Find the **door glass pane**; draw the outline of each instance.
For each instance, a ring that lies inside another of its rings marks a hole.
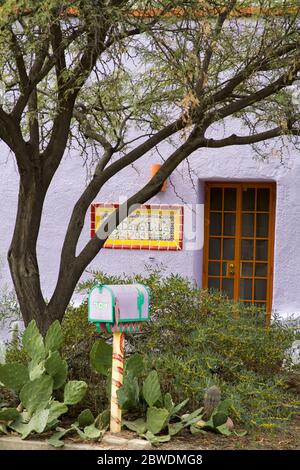
[[[252,276],[253,274],[253,263],[248,263],[244,262],[242,263],[241,264],[241,276]]]
[[[243,214],[242,217],[242,236],[245,237],[253,237],[254,235],[254,214]]]
[[[254,296],[255,300],[265,300],[267,295],[267,280],[257,279],[256,278],[255,283]]]
[[[213,211],[210,215],[210,234],[213,235],[221,235],[222,227],[222,213],[213,213]]]
[[[208,288],[211,289],[220,289],[220,279],[218,278],[208,278]]]
[[[270,188],[256,187],[255,184],[246,183],[241,186],[229,187],[215,187],[210,189],[209,238],[209,260],[206,266],[208,274],[208,288],[221,290],[230,298],[234,298],[236,285],[235,283],[239,283],[238,297],[243,303],[256,304],[264,308],[267,304],[269,263],[268,262],[270,233],[269,229],[272,205]],[[234,263],[234,274],[229,274],[229,263]],[[235,260],[236,251],[239,251],[240,258]],[[239,250],[235,244],[236,240],[240,243]],[[237,214],[237,208],[241,208],[241,213]],[[241,221],[239,226],[236,222]]]
[[[267,214],[257,214],[256,237],[268,237],[268,231],[269,215]]]
[[[243,189],[242,198],[242,210],[245,211],[254,211],[255,209],[255,189],[251,188],[249,188],[244,190]]]
[[[244,260],[253,259],[253,253],[254,241],[252,240],[242,240],[241,245],[241,259]]]
[[[240,298],[243,300],[251,300],[252,298],[252,279],[241,279],[240,282]]]
[[[268,240],[257,240],[256,243],[256,259],[259,260],[266,260],[267,262],[268,256]]]
[[[218,262],[209,262],[208,267],[208,275],[215,276],[219,276],[220,274],[220,263]]]
[[[269,210],[270,190],[267,188],[262,188],[257,190],[257,211],[267,211]]]
[[[231,299],[233,298],[234,290],[234,279],[222,279],[222,291]]]
[[[223,259],[229,260],[233,260],[234,259],[235,245],[235,239],[223,239]]]
[[[224,191],[224,210],[233,211],[237,210],[236,209],[236,189],[234,188],[225,188]]]
[[[224,216],[224,235],[227,236],[233,236],[235,235],[236,219],[236,215],[231,213],[225,213]]]
[[[213,259],[215,259],[219,260],[221,257],[221,239],[219,238],[210,238],[209,245],[209,259],[215,260]]]
[[[255,276],[258,277],[267,277],[267,267],[268,267],[267,263],[256,263],[255,268]]]
[[[210,193],[210,209],[213,210],[222,210],[222,188],[211,188]]]

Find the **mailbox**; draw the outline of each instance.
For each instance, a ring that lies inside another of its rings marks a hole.
[[[91,291],[89,295],[88,308],[88,320],[95,323],[99,331],[107,331],[114,332],[119,331],[123,332],[128,331],[133,331],[138,329],[139,323],[150,319],[150,293],[149,288],[141,284],[115,285],[103,285],[97,284]]]

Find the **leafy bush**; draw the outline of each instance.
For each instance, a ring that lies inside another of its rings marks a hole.
[[[180,416],[180,412],[185,408],[189,400],[188,398],[175,406],[170,392],[163,395],[157,371],[153,370],[145,377],[145,367],[143,356],[135,354],[124,361],[124,373],[123,384],[117,392],[118,400],[124,416],[132,416],[132,412],[140,416],[135,420],[123,420],[123,425],[150,441],[154,445],[171,440],[172,437],[188,427],[193,434],[210,430],[225,435],[230,435],[231,431],[227,424],[229,408],[229,402],[217,402],[207,415],[206,407],[201,407],[191,413]],[[112,346],[107,344],[102,338],[95,342],[90,354],[91,365],[98,373],[108,377],[107,387],[108,397],[110,397],[110,389],[112,362]]]
[[[170,393],[177,403],[189,397],[189,406],[194,409],[202,404],[205,390],[212,385],[218,385],[221,389],[223,398],[230,399],[232,406],[232,413],[235,420],[248,425],[275,426],[283,420],[289,419],[294,413],[299,412],[300,400],[288,390],[286,383],[287,371],[281,367],[284,360],[288,362],[286,351],[291,345],[294,339],[294,332],[275,318],[270,326],[266,327],[265,313],[256,306],[248,306],[230,301],[220,293],[196,289],[191,282],[176,275],[162,277],[160,271],[152,271],[145,277],[109,277],[102,273],[94,272],[90,280],[80,285],[81,290],[90,288],[95,282],[110,283],[142,282],[151,289],[151,322],[145,324],[139,333],[126,334],[127,345],[131,351],[139,353],[144,357],[147,372],[154,369],[158,372],[163,393]]]
[[[140,282],[146,284],[151,290],[151,321],[145,324],[139,333],[126,334],[126,344],[127,356],[136,352],[143,356],[145,365],[143,381],[151,370],[155,369],[158,373],[163,394],[170,393],[177,404],[189,397],[189,407],[194,410],[202,405],[205,390],[212,385],[218,385],[222,392],[222,398],[231,400],[231,409],[230,414],[236,422],[244,423],[248,426],[275,426],[288,419],[299,410],[299,398],[287,388],[289,368],[282,369],[283,360],[288,365],[286,351],[291,345],[294,339],[293,331],[275,319],[268,328],[265,324],[265,314],[257,307],[234,303],[219,293],[199,290],[187,280],[175,275],[163,277],[159,270],[149,272],[146,276],[108,276],[100,272],[93,272],[90,279],[77,288],[82,292],[87,292],[96,282],[105,283],[123,283]],[[84,302],[79,308],[69,307],[62,324],[65,340],[62,350],[63,357],[67,360],[70,378],[74,380],[84,379],[89,385],[88,392],[81,404],[97,412],[107,408],[108,402],[106,390],[107,378],[95,372],[90,366],[89,353],[95,341],[99,336],[94,326],[87,322],[87,302]],[[7,361],[24,362],[26,355],[22,349],[14,346],[8,349]],[[110,335],[102,335],[107,341]]]

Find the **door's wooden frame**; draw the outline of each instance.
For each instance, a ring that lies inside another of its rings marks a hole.
[[[208,269],[209,231],[210,197],[210,189],[214,187],[225,188],[233,187],[237,189],[237,217],[236,221],[237,225],[236,230],[238,243],[235,244],[235,259],[240,259],[241,219],[242,212],[241,209],[241,193],[244,188],[266,188],[270,189],[270,207],[269,230],[268,265],[268,281],[267,292],[266,315],[267,322],[269,322],[271,317],[273,290],[274,264],[275,227],[276,199],[276,182],[245,182],[241,181],[237,182],[230,182],[210,181],[205,183],[205,197],[204,220],[204,239],[203,264],[202,287],[207,289],[208,285]],[[234,296],[236,300],[238,296],[240,269],[238,269],[238,278],[235,284]]]

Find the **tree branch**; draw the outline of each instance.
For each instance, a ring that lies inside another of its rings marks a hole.
[[[28,77],[22,51],[18,42],[18,40],[12,29],[13,28],[10,28],[11,40],[11,49],[14,56],[17,68],[20,81],[20,88],[22,93],[24,93],[28,82]]]
[[[2,139],[15,154],[21,178],[25,170],[29,168],[29,161],[28,157],[26,144],[24,140],[19,126],[12,118],[9,114],[7,114],[0,106],[0,136]]]
[[[266,67],[270,65],[273,61],[280,58],[284,55],[293,51],[297,51],[299,48],[299,42],[296,42],[279,47],[276,50],[268,48],[265,52],[265,58],[259,58],[254,61],[250,61],[242,71],[238,73],[232,78],[228,80],[223,88],[207,98],[203,100],[203,104],[199,110],[201,114],[204,109],[211,105],[214,105],[222,101],[231,96],[232,92],[241,84],[247,80],[253,73],[257,72],[264,71]]]
[[[49,50],[49,38],[46,39],[43,44],[29,73],[28,81],[25,90],[19,97],[11,114],[20,121],[23,112],[28,102],[30,96],[35,87],[47,76],[56,63],[57,59],[61,52],[61,50],[66,50],[74,40],[78,38],[83,31],[79,29],[73,32],[70,36],[61,42],[56,50],[54,50],[52,55],[46,60]]]
[[[223,8],[217,19],[215,30],[212,37],[210,42],[205,52],[203,62],[201,73],[199,80],[195,87],[196,96],[200,97],[203,87],[205,83],[208,71],[213,53],[214,49],[214,43],[219,36],[222,30],[224,23],[235,6],[237,2],[235,0],[231,0],[227,6]]]
[[[231,134],[231,135],[225,138],[221,139],[205,139],[205,148],[219,148],[227,146],[240,145],[248,145],[253,144],[279,137],[285,134],[296,134],[296,129],[290,128],[288,131],[284,129],[284,127],[279,126],[271,130],[246,136],[239,136],[235,134]]]
[[[172,153],[164,163],[156,174],[143,188],[130,198],[111,215],[100,228],[101,238],[96,235],[95,237],[88,242],[76,259],[74,267],[76,275],[77,277],[94,258],[109,236],[115,227],[119,225],[132,211],[132,207],[138,204],[142,204],[158,193],[162,186],[164,181],[175,169],[179,164],[204,143],[204,140],[196,139],[188,139],[185,143],[180,146],[176,151]],[[105,237],[101,235],[105,232]],[[116,224],[112,223],[116,220]]]
[[[300,69],[300,59],[298,59],[292,67],[278,78],[277,80],[263,88],[253,93],[246,97],[233,102],[226,106],[220,109],[214,111],[208,114],[202,122],[202,126],[206,129],[213,123],[232,115],[248,107],[265,99],[274,94],[280,90],[292,84],[295,80]]]
[[[100,144],[106,151],[113,150],[113,148],[109,141],[105,138],[105,136],[97,132],[93,129],[92,128],[90,124],[85,117],[84,114],[77,109],[74,109],[73,116],[76,118],[83,130],[84,135],[88,138],[94,140]]]
[[[58,98],[59,102],[63,100],[64,94],[63,89],[64,81],[62,75],[63,71],[66,70],[66,60],[64,50],[63,48],[60,48],[60,44],[62,43],[63,39],[61,28],[59,23],[57,22],[52,25],[50,29],[51,33],[51,42],[53,51],[57,51],[55,65],[57,84],[58,94]]]

